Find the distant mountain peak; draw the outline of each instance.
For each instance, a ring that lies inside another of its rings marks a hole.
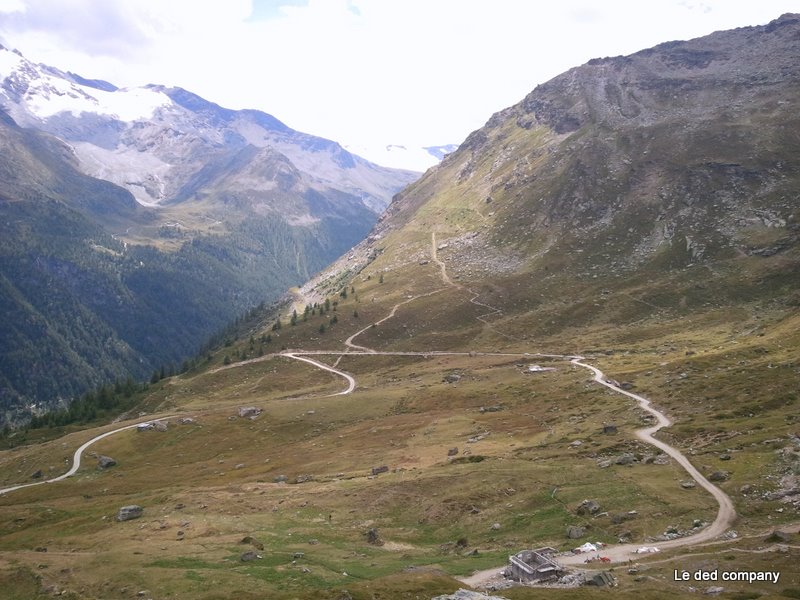
[[[85,173],[109,180],[128,189],[142,205],[153,206],[184,197],[187,189],[205,193],[197,184],[212,185],[211,174],[223,174],[225,165],[242,160],[241,150],[248,146],[271,149],[284,155],[303,173],[304,184],[320,191],[331,190],[361,198],[363,204],[375,213],[381,212],[396,192],[415,178],[415,174],[380,167],[352,154],[336,142],[293,130],[274,116],[258,110],[234,110],[223,107],[181,87],[154,84],[133,88],[119,88],[108,81],[88,79],[76,74],[29,61],[22,56],[3,49],[0,53],[0,100],[14,120],[22,126],[41,129],[73,145]]]

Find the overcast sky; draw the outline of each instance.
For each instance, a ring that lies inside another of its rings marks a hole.
[[[228,108],[256,108],[272,114],[294,128],[360,148],[400,143],[409,147],[459,143],[497,111],[520,100],[537,85],[592,58],[628,54],[665,41],[694,38],[718,30],[766,23],[786,12],[800,12],[800,0],[567,0],[547,1],[525,0],[0,0],[0,44],[19,49],[27,58],[92,78],[105,79],[121,87],[157,83],[185,88]]]

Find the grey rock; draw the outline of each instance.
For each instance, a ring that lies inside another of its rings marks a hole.
[[[778,530],[774,530],[764,541],[772,543],[778,542],[783,543],[789,542],[791,538],[791,535],[783,531]]]
[[[718,482],[724,481],[728,480],[730,476],[730,472],[726,471],[716,471],[708,477],[709,481]]]
[[[722,593],[725,589],[721,586],[711,586],[704,591],[704,594],[709,595],[716,595]]]
[[[577,507],[576,512],[579,515],[584,515],[589,514],[593,515],[598,513],[601,507],[599,503],[594,500],[590,500],[586,499]]]
[[[586,531],[585,527],[575,526],[569,526],[566,531],[566,534],[569,539],[577,539],[581,538],[585,535]]]
[[[603,433],[606,434],[616,434],[618,433],[618,429],[617,425],[611,424],[605,424],[603,427]]]
[[[624,453],[618,457],[614,462],[618,465],[627,465],[636,462],[635,456],[631,453]]]
[[[98,468],[103,469],[109,468],[114,466],[117,464],[116,460],[110,457],[102,455],[98,457]]]
[[[457,447],[453,447],[448,450],[448,456],[456,456],[459,452],[458,448]]]
[[[254,551],[246,551],[240,557],[241,562],[249,562],[255,560],[263,558]]]
[[[120,508],[116,517],[116,520],[121,522],[139,518],[143,515],[143,508],[138,505],[128,505]]]
[[[238,416],[241,418],[248,418],[253,419],[260,415],[263,411],[262,409],[255,407],[240,407],[238,410]]]
[[[385,465],[381,465],[383,466],[373,467],[371,470],[371,474],[374,476],[380,474],[385,473],[389,471],[389,467]]]
[[[638,514],[634,511],[630,511],[626,513],[617,513],[611,516],[611,522],[614,524],[620,524],[627,521],[635,519]]]

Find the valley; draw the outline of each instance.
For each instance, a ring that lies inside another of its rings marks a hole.
[[[800,15],[786,14],[770,23],[660,45],[626,56],[594,59],[536,87],[521,101],[496,113],[439,164],[397,193],[363,238],[320,272],[298,263],[273,283],[289,293],[238,318],[178,372],[162,373],[131,393],[121,414],[9,432],[0,465],[0,588],[10,598],[317,598],[325,600],[430,599],[469,586],[500,585],[495,594],[511,600],[565,598],[671,599],[706,595],[738,600],[800,597],[800,194],[800,116]],[[315,193],[316,172],[300,174],[266,148],[228,148],[183,184],[187,198],[158,206],[171,222],[202,223],[179,214],[197,202],[215,206],[205,226],[215,229],[225,206],[251,206],[232,220],[250,233],[227,238],[233,245],[272,244],[290,258],[298,235],[315,248],[321,230],[308,228],[301,208],[261,230],[258,171],[273,183],[301,190],[301,206],[328,214],[330,236],[366,209],[358,195],[349,194],[341,214]],[[519,550],[548,548],[605,585],[505,586],[496,573]],[[175,88],[153,88],[183,108],[226,123],[231,137],[252,114],[233,114]],[[116,193],[112,214],[143,211],[123,192],[70,172],[67,181]],[[263,275],[241,256],[224,270],[244,286],[263,285]],[[587,542],[601,544],[602,562],[571,552]],[[185,243],[147,250],[156,266],[162,251],[194,248],[193,233]],[[6,130],[25,148],[37,141],[11,123]],[[256,141],[289,135],[270,120]],[[201,244],[201,254],[226,258],[228,245]],[[247,181],[216,175],[231,160]],[[83,238],[113,253],[120,247],[88,233]],[[327,158],[348,161],[336,146],[323,144]],[[146,230],[127,222],[127,245]],[[38,204],[3,203],[9,212]],[[731,574],[779,575],[739,579]],[[279,194],[277,209],[292,203]]]
[[[680,562],[681,549],[709,542],[728,530],[733,516],[729,497],[710,484],[724,506],[699,491],[677,485],[694,477],[702,487],[708,481],[695,470],[687,477],[681,454],[659,440],[655,440],[675,461],[652,460],[660,455],[635,442],[647,413],[631,408],[631,398],[645,400],[610,383],[597,371],[592,385],[575,356],[516,351],[378,350],[357,343],[378,328],[414,324],[417,303],[429,303],[448,290],[463,308],[473,305],[474,295],[450,281],[444,260],[426,265],[445,286],[388,304],[375,299],[385,316],[362,301],[363,290],[339,299],[334,312],[343,318],[321,338],[314,317],[271,333],[292,349],[307,335],[324,349],[286,350],[170,379],[149,401],[154,412],[146,418],[170,421],[166,432],[135,432],[130,424],[94,443],[91,451],[115,457],[120,464],[104,474],[88,466],[72,479],[3,496],[2,505],[24,507],[19,533],[3,537],[24,544],[30,526],[47,540],[47,553],[29,555],[61,567],[60,585],[83,585],[106,597],[127,597],[133,589],[159,587],[153,597],[225,597],[200,592],[209,578],[245,597],[267,588],[274,597],[338,597],[344,588],[356,598],[371,587],[403,598],[403,588],[448,591],[461,585],[452,576],[479,586],[469,573],[504,563],[506,555],[536,542],[571,547],[562,530],[571,523],[587,524],[593,538],[611,544],[604,554],[626,563],[648,536],[677,522],[704,521],[701,533],[656,544]],[[101,588],[92,588],[92,570],[74,562],[89,539],[108,561],[135,559],[137,570],[124,569]],[[614,525],[606,518],[575,518],[574,508],[584,496],[598,499],[603,509],[635,507],[636,516]],[[114,500],[125,497],[145,506],[144,522],[113,523]],[[248,549],[237,543],[248,535],[265,546],[253,563],[242,563],[237,556]],[[627,590],[659,597],[656,588],[619,576],[623,598]],[[616,458],[623,449],[642,457],[625,466],[597,467],[604,457]],[[376,326],[363,327],[353,318],[337,332],[349,308],[374,315]],[[710,557],[752,545],[748,535],[727,539]],[[636,556],[637,567],[659,582],[659,564]],[[265,411],[252,419],[235,418],[237,408],[252,403]],[[61,515],[49,518],[29,512],[45,493],[48,511]],[[387,281],[364,290],[394,298],[397,290]],[[5,558],[7,568],[27,562],[21,547]],[[533,588],[502,591],[509,598],[539,597]],[[29,462],[26,453],[0,468],[7,474]],[[551,372],[525,373],[532,360],[555,368]],[[55,441],[36,462],[42,465],[60,452]],[[489,330],[485,303],[473,318]],[[71,533],[49,528],[69,516]],[[627,545],[615,544],[619,532],[639,538]],[[619,426],[620,435],[601,434],[609,421]],[[658,411],[659,422],[644,429],[651,432],[670,422]],[[180,426],[175,415],[190,416],[194,423]],[[381,539],[369,544],[366,533],[374,528]],[[783,580],[792,579],[792,567],[786,563]],[[582,556],[563,561],[584,566]],[[141,583],[129,589],[122,577]],[[401,582],[391,574],[406,568]],[[453,413],[450,405],[457,400],[462,410]],[[755,518],[756,530],[767,523]],[[450,444],[459,450],[448,458]]]

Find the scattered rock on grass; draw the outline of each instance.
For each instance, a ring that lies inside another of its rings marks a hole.
[[[372,545],[382,546],[385,543],[381,539],[378,532],[377,528],[370,528],[366,533],[367,542]]]
[[[254,419],[260,415],[263,411],[259,408],[250,406],[252,407],[240,407],[238,410],[238,417],[245,418]]]
[[[247,551],[241,555],[240,560],[243,562],[247,562],[263,558],[254,551]]]
[[[584,536],[587,530],[583,527],[575,526],[569,526],[566,531],[566,534],[569,539],[578,539]]]
[[[128,505],[120,508],[116,517],[116,520],[121,522],[134,519],[139,518],[143,515],[143,507],[136,505]]]
[[[103,469],[109,468],[114,466],[117,464],[116,460],[110,457],[102,455],[98,457],[98,468]]]
[[[591,515],[597,514],[600,510],[600,505],[597,501],[593,500],[586,499],[577,507],[576,512],[578,515],[593,514]]]

